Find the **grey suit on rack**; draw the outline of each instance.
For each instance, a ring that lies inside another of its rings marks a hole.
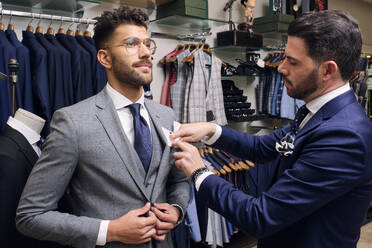
[[[189,196],[189,187],[185,176],[173,164],[173,157],[160,128],[162,127],[172,130],[174,117],[172,110],[145,98],[145,106],[150,114],[153,146],[153,155],[147,175],[136,152],[124,133],[118,116],[111,99],[105,89],[95,96],[72,106],[58,110],[54,115],[51,127],[51,133],[48,137],[42,155],[32,171],[20,201],[16,219],[18,229],[24,233],[38,239],[48,239],[76,247],[95,247],[101,220],[110,220],[115,219],[130,211],[144,206],[146,202],[177,204],[182,207],[185,213]],[[74,203],[74,215],[65,214],[55,211],[58,201],[63,194],[68,186]],[[169,233],[163,242],[153,241],[139,245],[129,245],[121,243],[107,243],[105,247],[150,247],[165,248],[172,247],[172,241]]]

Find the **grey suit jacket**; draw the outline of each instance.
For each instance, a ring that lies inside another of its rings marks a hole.
[[[153,142],[153,157],[147,175],[136,152],[125,135],[111,99],[104,89],[96,95],[77,104],[55,111],[51,125],[51,133],[47,138],[45,147],[41,156],[31,173],[24,190],[18,207],[16,219],[17,227],[21,232],[34,238],[50,240],[76,247],[95,247],[101,220],[110,220],[115,219],[125,214],[129,211],[144,206],[146,202],[166,202],[180,205],[185,213],[189,196],[189,186],[184,174],[173,165],[173,158],[170,148],[165,145],[165,138],[161,131],[161,127],[173,130],[174,112],[168,108],[149,100],[145,99],[145,104],[151,119],[153,140],[159,143]],[[74,215],[56,212],[57,204],[68,186],[70,190],[74,205]],[[153,247],[152,242],[156,242],[156,247],[168,248],[173,245],[169,234],[164,242],[154,241],[140,245],[131,245],[119,243],[108,243],[105,247]]]

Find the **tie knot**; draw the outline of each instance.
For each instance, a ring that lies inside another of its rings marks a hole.
[[[297,112],[295,117],[296,121],[301,122],[302,122],[302,121],[309,112],[309,111],[304,103],[303,107],[302,105]]]
[[[296,135],[298,131],[301,123],[309,112],[305,104],[304,105],[300,107],[296,114],[294,122],[292,126],[292,130]]]
[[[138,103],[134,103],[129,105],[128,106],[133,116],[139,116],[140,114],[140,104]]]

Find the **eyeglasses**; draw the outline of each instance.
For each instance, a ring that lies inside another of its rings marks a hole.
[[[130,37],[126,39],[125,39],[122,44],[110,46],[108,46],[102,49],[106,49],[110,47],[119,47],[123,46],[126,50],[128,55],[132,55],[136,53],[140,48],[142,43],[148,50],[149,50],[152,55],[155,53],[157,47],[155,41],[151,39],[146,39],[142,40],[136,37]]]

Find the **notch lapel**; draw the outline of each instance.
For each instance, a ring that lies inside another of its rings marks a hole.
[[[96,102],[97,110],[96,115],[113,145],[131,176],[136,183],[137,186],[149,202],[150,198],[146,193],[146,191],[143,184],[145,176],[145,172],[133,146],[130,143],[123,130],[118,116],[114,106],[111,99],[104,89],[96,97]]]

